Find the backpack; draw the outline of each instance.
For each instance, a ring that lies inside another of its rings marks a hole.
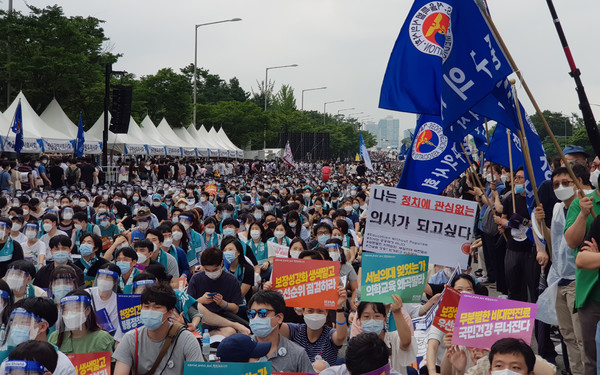
[[[494,213],[491,207],[488,207],[483,216],[482,219],[481,226],[482,224],[482,231],[487,234],[493,236],[497,234],[498,232],[498,227],[494,220]]]
[[[68,185],[75,185],[77,177],[77,171],[76,167],[74,168],[71,166],[69,166],[66,171],[66,181]]]

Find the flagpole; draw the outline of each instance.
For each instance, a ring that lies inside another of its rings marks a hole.
[[[508,49],[486,9],[480,6],[480,10],[486,19],[496,38],[518,78],[521,83],[544,126],[553,144],[564,164],[570,176],[579,190],[584,191],[583,187],[574,173],[560,146],[557,141],[542,112],[538,105],[521,73]],[[594,219],[596,215],[592,209],[591,213]],[[520,113],[520,108],[517,108],[518,113]]]
[[[509,160],[509,165],[511,177],[511,188],[512,204],[513,212],[516,212],[515,194],[514,189],[514,177],[513,164],[512,153],[512,149],[511,145],[512,145],[511,137],[510,133],[511,133],[509,129],[507,129],[508,148]]]
[[[485,126],[487,141],[487,145],[489,149],[490,142],[488,126],[488,121],[486,117],[485,119]]]

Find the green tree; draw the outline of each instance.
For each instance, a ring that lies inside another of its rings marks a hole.
[[[177,74],[170,68],[162,68],[154,75],[143,76],[134,86],[134,91],[133,95],[139,106],[137,116],[135,116],[138,120],[147,113],[154,122],[158,123],[164,116],[172,127],[182,127],[190,124],[192,116],[192,89],[186,76],[182,74]]]
[[[197,104],[212,104],[221,101],[246,101],[250,95],[242,89],[236,77],[230,79],[228,83],[217,74],[211,74],[208,69],[197,68]],[[193,86],[193,78],[194,66],[191,64],[181,69],[181,73],[187,78],[192,88]]]
[[[274,98],[273,109],[286,112],[296,111],[296,101],[294,96],[294,92],[293,88],[289,85],[284,84]]]
[[[102,83],[105,63],[115,63],[119,55],[110,53],[105,34],[101,26],[103,21],[93,17],[66,17],[61,7],[54,5],[43,9],[29,6],[29,15],[14,11],[10,15],[5,12],[0,12],[0,46],[0,81],[5,83],[0,88],[0,98],[7,98],[7,82],[11,88],[8,94],[11,101],[21,89],[35,110],[41,112],[54,96],[58,99],[66,113],[73,119],[77,118],[79,113],[83,113],[84,121],[88,123],[93,122],[102,109],[104,92]]]

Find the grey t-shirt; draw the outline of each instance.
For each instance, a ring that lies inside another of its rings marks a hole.
[[[174,341],[157,368],[156,373],[166,375],[179,375],[183,374],[184,366],[184,362],[189,361],[204,361],[199,343],[191,332],[184,330],[179,336],[176,342]],[[155,361],[158,357],[165,340],[157,341],[152,340],[148,336],[146,327],[142,327],[138,329],[138,366],[137,373],[142,374],[149,372]],[[136,346],[136,330],[131,330],[124,335],[113,355],[113,358],[132,367],[134,365]]]
[[[279,345],[277,351],[271,356],[267,358],[272,364],[272,372],[278,372],[305,373],[313,373],[314,369],[305,350],[300,346],[280,335]]]

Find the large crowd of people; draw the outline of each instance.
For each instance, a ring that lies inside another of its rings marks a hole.
[[[572,374],[596,373],[595,328],[600,316],[598,224],[590,212],[600,213],[599,197],[589,184],[597,181],[600,162],[589,163],[583,149],[565,149],[584,190],[579,192],[565,168],[556,165],[551,180],[538,184],[541,203],[531,218],[524,194],[524,172],[486,163],[481,174],[484,190],[467,174],[450,184],[443,194],[479,202],[480,208],[470,260],[473,267],[448,280],[454,270],[432,264],[422,303],[405,303],[396,295],[392,304],[364,302],[360,297],[361,256],[371,186],[376,185],[396,186],[398,162],[380,160],[370,172],[362,162],[299,163],[297,170],[276,162],[202,161],[159,158],[119,162],[114,180],[91,160],[43,156],[24,162],[0,161],[0,308],[3,314],[0,341],[1,372],[21,371],[18,362],[26,363],[30,372],[76,374],[68,354],[111,352],[114,374],[183,374],[185,361],[253,362],[270,360],[273,372],[340,374],[362,374],[388,366],[390,373],[495,374],[550,374],[555,370],[554,346],[549,338],[549,327],[535,326],[539,356],[523,340],[502,338],[488,351],[451,345],[451,337],[433,327],[428,333],[425,366],[416,370],[417,348],[412,321],[433,309],[446,282],[462,293],[486,294],[492,289],[505,298],[536,302],[541,278],[558,291],[553,295],[568,366]],[[274,259],[267,249],[269,241],[289,247],[289,258],[328,260],[340,263],[340,282],[336,310],[289,307],[270,282]],[[141,294],[141,328],[123,332],[117,308],[118,294]],[[524,231],[534,220],[543,221],[552,234],[552,254],[529,239]],[[201,345],[204,333],[211,336],[212,350]]]

